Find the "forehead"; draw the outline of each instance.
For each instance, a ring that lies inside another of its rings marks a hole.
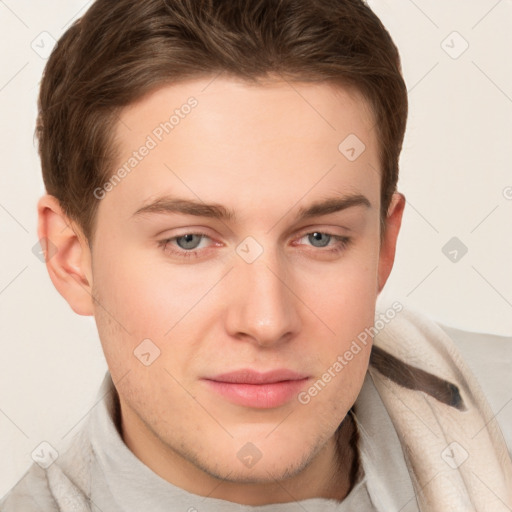
[[[109,201],[119,201],[131,209],[160,194],[171,193],[208,202],[228,203],[234,210],[264,205],[269,208],[273,201],[290,205],[298,202],[306,194],[326,195],[364,192],[378,202],[380,183],[378,153],[373,117],[366,101],[355,91],[325,83],[300,83],[281,81],[258,85],[230,78],[212,77],[161,87],[120,112],[115,135],[118,159],[114,173],[122,167],[127,171],[108,195]]]

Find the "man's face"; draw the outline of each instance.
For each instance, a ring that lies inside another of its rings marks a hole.
[[[162,88],[122,111],[116,131],[119,148],[118,170],[138,151],[137,164],[100,201],[95,235],[92,244],[92,275],[95,316],[106,359],[121,400],[124,440],[143,461],[151,449],[167,460],[179,460],[185,472],[197,467],[214,476],[240,482],[272,481],[296,474],[333,443],[333,434],[358,396],[367,367],[371,344],[365,346],[340,370],[335,364],[362,331],[373,324],[376,296],[387,275],[380,262],[380,165],[372,116],[362,98],[346,90],[323,84],[276,83],[258,86],[224,78],[210,78]],[[267,385],[250,382],[246,370],[264,373],[278,370],[278,374],[262,376]],[[316,393],[307,391],[331,368],[331,380]],[[140,209],[166,197],[167,207]],[[221,374],[241,371],[236,384]],[[161,127],[178,108],[172,129]],[[181,108],[191,96],[193,108]]]

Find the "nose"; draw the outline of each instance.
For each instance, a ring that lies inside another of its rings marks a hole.
[[[231,274],[231,287],[226,318],[226,329],[230,335],[236,338],[249,340],[261,346],[269,347],[288,341],[300,330],[301,321],[298,309],[300,302],[293,290],[292,284],[286,281],[285,262],[279,262],[277,258],[262,257],[250,264],[243,261],[238,262],[237,266]]]

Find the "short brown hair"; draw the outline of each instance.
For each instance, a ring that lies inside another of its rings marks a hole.
[[[381,215],[384,219],[398,179],[398,164],[407,118],[407,90],[402,76],[398,51],[386,29],[367,5],[359,0],[96,0],[81,19],[76,21],[61,37],[46,66],[41,85],[36,133],[38,137],[43,176],[47,192],[58,199],[65,213],[80,226],[90,243],[93,235],[98,200],[92,192],[103,185],[113,171],[116,149],[113,143],[114,129],[120,110],[160,86],[221,73],[251,81],[277,74],[291,81],[304,82],[320,81],[355,87],[364,97],[373,111],[379,140],[382,178],[381,195]]]

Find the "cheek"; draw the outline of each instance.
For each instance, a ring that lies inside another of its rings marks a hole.
[[[312,312],[310,328],[312,336],[316,338],[316,353],[320,363],[317,369],[316,381],[305,392],[303,403],[317,414],[327,413],[330,409],[339,411],[343,414],[351,407],[359,392],[366,373],[372,342],[370,327],[374,325],[375,305],[377,293],[378,244],[369,240],[367,244],[362,244],[337,265],[323,267],[322,271],[307,276],[301,284],[304,295],[304,302],[311,305]]]
[[[334,432],[355,402],[363,384],[366,373],[370,351],[370,344],[365,345],[360,343],[356,346],[349,343],[344,349],[330,355],[320,372],[307,388],[302,391],[297,398],[299,403],[298,407],[302,414],[303,424],[302,428],[309,429],[314,432],[322,431],[330,435]]]
[[[200,300],[219,277],[206,271],[203,275],[184,266],[169,266],[163,257],[133,248],[115,248],[104,242],[95,257],[99,264],[94,267],[94,295],[98,300],[95,311],[95,317],[105,356],[113,375],[120,377],[129,370],[146,375],[148,368],[136,358],[138,353],[150,353],[150,359],[157,355],[149,370],[165,367],[175,373],[178,369],[188,367],[202,339],[201,334],[208,329],[209,321],[217,316],[209,300]]]
[[[374,318],[375,303],[377,298],[378,250],[365,244],[353,251],[336,264],[319,266],[312,271],[301,272],[300,294],[311,310],[331,333],[336,340],[346,340],[350,337],[356,335],[363,329],[373,324]]]
[[[158,254],[159,249],[155,247],[154,252],[128,246],[121,249],[104,244],[99,249],[95,259],[100,263],[94,267],[94,278],[101,302],[113,317],[123,324],[126,329],[134,338],[154,336],[161,338],[185,315],[190,308],[200,297],[206,284],[204,280],[193,276],[185,268],[167,265],[164,257]]]
[[[172,296],[162,297],[162,282],[157,280],[154,272],[136,252],[126,247],[119,240],[116,244],[108,240],[100,240],[94,255],[97,264],[93,264],[94,295],[97,299],[95,310],[95,318],[106,359],[113,376],[119,378],[128,370],[144,368],[140,361],[136,359],[134,352],[143,340],[150,339],[159,350],[162,345],[163,336],[171,319],[166,318],[166,311],[172,310],[169,304]],[[153,355],[159,351],[152,349]]]

